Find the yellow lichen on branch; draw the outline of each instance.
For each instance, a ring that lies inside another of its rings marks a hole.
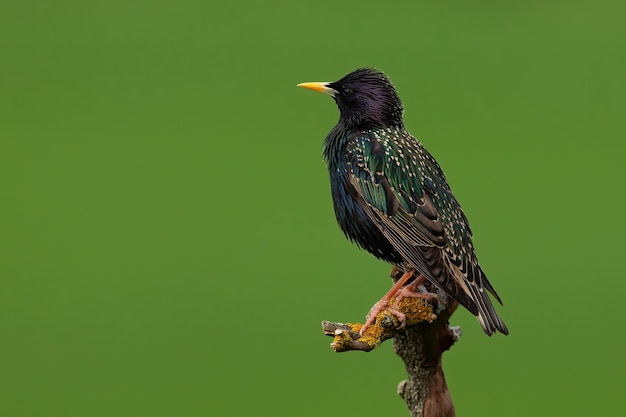
[[[406,326],[410,326],[422,322],[432,322],[438,317],[434,313],[431,305],[422,298],[416,297],[405,297],[398,304],[397,309],[405,314],[407,319]]]
[[[337,323],[323,322],[324,332],[328,335],[332,335],[334,339],[330,346],[336,351],[341,352],[351,350],[360,350],[369,351],[374,349],[380,345],[383,341],[393,336],[396,330],[403,326],[400,317],[404,316],[406,320],[405,327],[424,322],[432,323],[437,317],[430,304],[420,297],[405,297],[393,307],[394,311],[388,310],[384,310],[377,315],[375,321],[371,326],[367,328],[363,335],[359,334],[363,324],[357,323],[351,323],[343,324]]]

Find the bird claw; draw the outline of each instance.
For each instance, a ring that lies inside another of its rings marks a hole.
[[[363,336],[368,329],[375,323],[379,314],[384,312],[390,314],[385,314],[386,317],[392,316],[390,319],[396,318],[399,324],[395,329],[400,330],[405,329],[407,325],[407,316],[399,307],[401,301],[406,298],[419,298],[424,300],[432,305],[439,305],[443,302],[438,295],[433,293],[417,291],[418,285],[409,284],[409,285],[401,288],[392,299],[393,304],[384,298],[378,301],[370,310],[366,318],[366,323],[360,328],[360,335]],[[384,327],[392,328],[392,323],[386,321],[381,321]]]
[[[360,330],[361,337],[365,332],[375,321],[378,314],[383,311],[388,307],[388,302],[381,300],[375,304],[371,308],[366,317],[366,320]]]
[[[388,312],[398,320],[399,324],[396,328],[396,330],[400,330],[405,328],[407,323],[407,318],[406,314],[391,306],[388,302],[384,302],[381,300],[374,305],[370,310],[367,316],[365,324],[361,327],[360,331],[360,335],[363,336],[369,327],[370,327],[375,323],[377,318],[380,313],[384,312]],[[392,327],[391,325],[385,327]],[[394,307],[395,305],[398,303],[394,303]]]
[[[399,323],[401,323],[396,328],[396,330],[401,330],[405,328],[407,324],[407,318],[406,314],[394,308],[390,307],[389,306],[386,310],[391,313],[397,318]]]
[[[393,306],[397,306],[404,298],[420,298],[432,304],[441,304],[442,302],[441,298],[435,293],[425,292],[419,291],[418,286],[420,285],[415,285],[412,283],[400,289],[396,295],[394,301]]]

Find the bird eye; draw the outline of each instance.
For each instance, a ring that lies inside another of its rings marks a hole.
[[[347,96],[351,94],[352,92],[353,91],[349,88],[345,86],[342,86],[342,88],[341,92],[343,96]]]

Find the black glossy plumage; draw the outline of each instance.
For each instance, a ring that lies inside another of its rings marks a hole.
[[[368,68],[354,71],[334,83],[315,84],[315,89],[333,96],[340,110],[340,120],[325,139],[323,154],[329,169],[332,194],[337,221],[348,238],[377,257],[406,270],[413,268],[477,316],[485,333],[491,336],[496,330],[508,335],[508,330],[496,312],[487,291],[500,300],[478,263],[472,241],[472,234],[466,217],[454,196],[439,165],[428,152],[404,127],[402,104],[390,80],[380,71]]]

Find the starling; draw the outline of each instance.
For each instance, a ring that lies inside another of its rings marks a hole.
[[[453,194],[439,165],[422,144],[405,129],[401,100],[388,77],[376,69],[362,67],[335,82],[307,82],[298,86],[325,93],[334,98],[340,111],[339,121],[324,140],[323,155],[329,169],[331,190],[336,218],[341,229],[349,239],[378,258],[386,261],[402,271],[403,275],[386,295],[374,306],[364,327],[370,326],[377,312],[392,307],[390,301],[405,289],[417,294],[417,286],[427,280],[452,297],[477,317],[485,333],[490,336],[497,331],[508,335],[508,329],[496,312],[487,292],[502,302],[478,263],[467,218]]]

